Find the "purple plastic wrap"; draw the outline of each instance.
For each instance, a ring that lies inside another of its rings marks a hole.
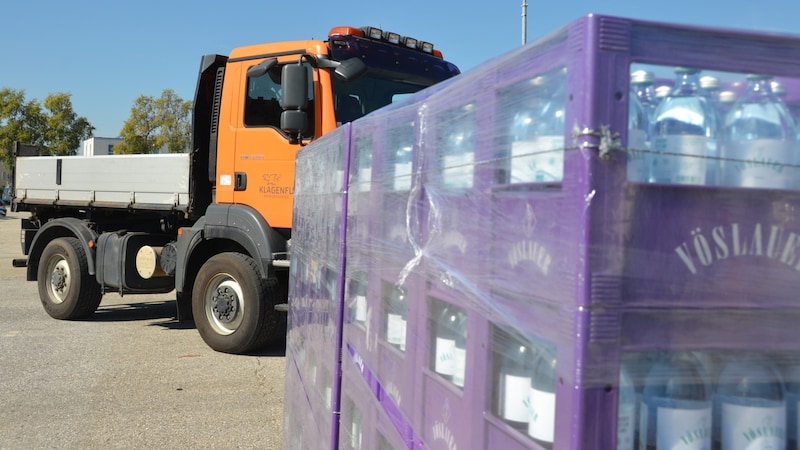
[[[290,271],[290,306],[288,314],[287,359],[286,420],[284,424],[284,440],[289,448],[312,448],[324,443],[334,446],[337,442],[339,401],[341,340],[342,290],[344,259],[344,235],[345,175],[347,171],[350,126],[346,125],[327,135],[316,143],[313,151],[299,153],[297,160],[297,171],[305,175],[295,180],[295,208],[293,228],[292,263]]]
[[[287,424],[297,423],[293,410],[326,425],[316,427],[319,439],[335,448],[516,449],[620,449],[670,448],[681,439],[692,448],[742,448],[741,439],[782,449],[796,446],[800,342],[793,336],[800,316],[800,199],[798,134],[794,123],[783,122],[781,138],[750,130],[751,142],[734,142],[736,116],[723,113],[719,95],[701,101],[720,109],[709,123],[719,128],[702,136],[674,125],[629,130],[630,74],[639,68],[652,71],[678,97],[683,82],[675,79],[675,66],[701,69],[744,98],[746,74],[768,74],[785,86],[785,103],[793,103],[800,74],[800,37],[706,29],[591,15],[462,75],[367,116],[301,151],[297,174],[292,283],[287,359],[298,374],[286,379],[304,386],[287,388]],[[328,406],[302,366],[332,364],[334,400]],[[302,287],[319,277],[339,284],[324,295],[306,294]],[[663,165],[697,175],[663,182]],[[318,184],[341,175],[337,169],[348,170],[346,186]],[[679,119],[681,114],[661,111],[661,119]]]

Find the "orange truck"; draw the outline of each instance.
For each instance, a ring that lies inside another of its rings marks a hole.
[[[104,293],[176,293],[178,320],[193,320],[202,338],[215,351],[246,354],[285,335],[295,159],[298,149],[340,125],[460,73],[430,43],[375,28],[335,27],[326,39],[263,44],[236,48],[229,56],[209,55],[202,57],[192,114],[192,151],[178,155],[35,156],[20,146],[15,150],[12,210],[31,213],[22,222],[21,242],[24,258],[15,259],[14,266],[27,267],[27,280],[37,282],[40,299],[47,313],[56,319],[77,319],[93,315]]]

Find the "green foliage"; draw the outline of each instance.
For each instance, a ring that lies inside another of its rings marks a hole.
[[[63,93],[49,94],[42,103],[36,100],[26,101],[24,91],[5,88],[0,90],[0,159],[10,169],[13,142],[16,141],[48,149],[51,154],[58,155],[75,154],[82,141],[92,136],[94,129],[85,117],[78,116],[73,109],[71,101],[71,94]]]
[[[166,147],[170,153],[179,153],[189,150],[191,134],[190,114],[191,110],[191,101],[184,101],[170,89],[165,89],[158,99],[148,96],[141,96],[136,99],[131,110],[131,116],[126,120],[120,133],[123,142],[114,146],[114,152],[118,154],[143,153],[156,153],[161,147]]]

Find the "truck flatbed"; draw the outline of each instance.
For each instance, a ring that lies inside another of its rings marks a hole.
[[[77,207],[186,211],[190,203],[190,185],[191,155],[187,153],[175,154],[151,154],[84,156],[34,156],[16,158],[14,200],[18,210],[27,210],[36,205],[47,205]]]

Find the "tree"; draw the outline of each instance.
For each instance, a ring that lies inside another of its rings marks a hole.
[[[123,141],[114,147],[115,153],[154,153],[163,147],[167,148],[170,153],[178,153],[186,151],[190,148],[191,129],[190,124],[191,101],[183,101],[172,89],[165,89],[158,99],[148,96],[141,96],[136,99],[131,110],[131,115],[124,123],[120,135]]]
[[[41,104],[36,100],[26,101],[24,90],[4,88],[0,90],[0,157],[7,168],[10,168],[13,142],[16,141],[48,149],[52,155],[66,155],[75,154],[82,141],[92,136],[94,129],[85,117],[78,116],[73,109],[71,101],[71,94],[63,93],[49,94]]]

